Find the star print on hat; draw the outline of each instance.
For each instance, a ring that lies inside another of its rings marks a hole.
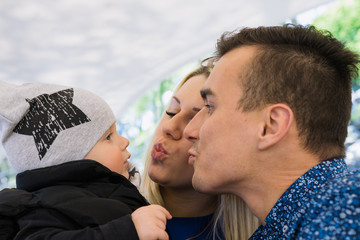
[[[115,116],[106,102],[95,94],[82,89],[42,83],[29,83],[18,86],[0,81],[0,126],[1,140],[10,163],[17,172],[55,165],[66,162],[82,159],[91,149],[115,121]]]
[[[30,109],[20,122],[17,125],[13,131],[20,134],[31,135],[34,137],[35,143],[38,150],[40,159],[42,159],[46,153],[47,150],[60,132],[61,131],[89,121],[91,120],[78,108],[72,103],[73,93],[73,89],[68,89],[51,94],[44,94],[30,100],[26,100],[30,105]]]

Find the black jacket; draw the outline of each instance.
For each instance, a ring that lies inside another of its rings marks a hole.
[[[75,239],[79,240],[84,239],[88,240],[95,239],[138,239],[135,227],[131,219],[130,214],[139,207],[149,204],[142,196],[134,185],[121,175],[110,171],[109,169],[94,161],[88,160],[79,160],[45,168],[26,171],[17,175],[17,189],[5,189],[0,192],[0,239]]]

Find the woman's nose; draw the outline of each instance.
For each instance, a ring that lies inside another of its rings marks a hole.
[[[174,116],[174,117],[166,121],[165,120],[161,126],[161,128],[162,132],[167,136],[175,140],[178,140],[182,138],[183,127],[182,127],[180,122],[176,119],[174,118],[178,116]]]

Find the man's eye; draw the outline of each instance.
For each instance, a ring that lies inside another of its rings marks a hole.
[[[172,112],[167,111],[166,110],[166,114],[171,117],[175,116],[177,114]]]
[[[213,111],[213,106],[209,105],[210,104],[205,104],[205,107],[208,108],[208,113],[211,113],[212,109]]]

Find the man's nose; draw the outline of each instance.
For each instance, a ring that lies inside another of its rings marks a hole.
[[[199,133],[203,120],[203,113],[204,108],[198,112],[187,125],[184,130],[184,134],[185,138],[186,138],[192,142],[197,141],[195,140],[199,139]]]

